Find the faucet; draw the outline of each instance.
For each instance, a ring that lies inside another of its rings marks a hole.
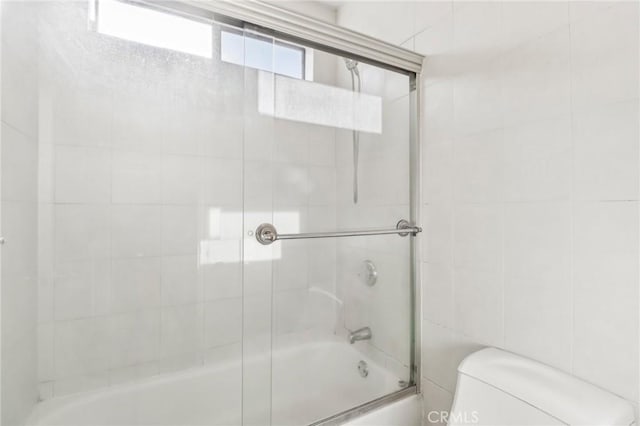
[[[354,344],[356,341],[369,340],[372,338],[372,333],[370,328],[368,327],[364,327],[349,333],[348,339],[350,344]]]

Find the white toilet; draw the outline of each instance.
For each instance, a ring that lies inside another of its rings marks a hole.
[[[561,371],[528,359],[494,348],[486,348],[470,355],[459,365],[457,387],[448,425],[524,426],[569,425],[628,426],[634,424],[634,410],[630,403],[619,397]]]

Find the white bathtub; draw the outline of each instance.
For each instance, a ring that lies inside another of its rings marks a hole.
[[[243,366],[238,360],[155,377],[92,392],[56,398],[40,403],[29,418],[27,425],[69,426],[144,425],[208,425],[229,426],[242,424]],[[272,377],[271,391],[252,393],[260,387],[260,377],[251,375],[252,367],[259,375],[261,365],[269,358],[255,357],[246,361],[244,367],[245,397],[244,422],[258,425],[270,422],[278,426],[301,426],[342,411],[399,389],[398,378],[342,341],[330,340],[285,348],[272,353],[273,375],[262,375],[267,378]],[[363,359],[369,364],[369,376],[363,379],[358,372],[357,363]],[[377,426],[388,423],[370,423]]]

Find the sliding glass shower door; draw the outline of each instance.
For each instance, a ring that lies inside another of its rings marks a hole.
[[[245,66],[244,152],[243,337],[243,420],[245,425],[297,425],[312,424],[411,385],[413,300],[411,272],[411,236],[395,233],[399,221],[411,219],[410,150],[410,77],[405,75],[269,35],[247,26],[242,34]]]
[[[196,3],[105,0],[2,2],[1,237],[2,285],[3,424],[51,424],[299,426],[317,422],[410,386],[413,375],[413,245],[412,211],[409,120],[411,96],[409,76],[349,58],[197,7]]]

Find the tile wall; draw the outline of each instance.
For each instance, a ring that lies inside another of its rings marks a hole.
[[[565,370],[638,404],[638,293],[639,289],[638,194],[638,74],[638,2],[357,2],[344,4],[338,11],[339,24],[427,54],[422,77],[423,101],[422,119],[423,167],[423,328],[422,373],[425,380],[426,410],[449,409],[455,387],[457,365],[466,354],[486,345],[502,347]]]

